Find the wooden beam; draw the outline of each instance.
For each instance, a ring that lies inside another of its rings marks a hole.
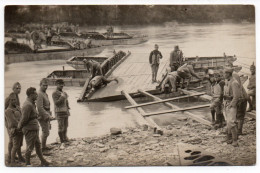
[[[201,118],[198,116],[194,114],[187,111],[185,111],[184,114],[185,114],[191,118],[205,125],[212,127],[211,122],[202,118]],[[159,98],[146,92],[142,90],[138,90],[139,92],[146,95],[147,96],[154,98],[156,100],[163,100]],[[164,103],[171,106],[173,110],[174,109],[179,109],[179,107],[170,103]]]
[[[148,117],[145,117],[142,115],[146,114],[142,108],[138,107],[136,108],[141,115],[141,117],[145,119],[148,123],[149,125],[153,127],[153,128],[157,130],[157,132],[161,133],[163,132],[161,128],[156,124],[152,118]],[[133,105],[137,105],[137,104],[134,100],[127,92],[123,90],[123,91],[120,92],[127,98],[127,100]]]
[[[87,80],[86,80],[82,90],[81,89],[81,93],[79,99],[76,101],[80,102],[84,101],[84,99],[86,95],[87,88],[90,80],[90,77],[88,77]]]
[[[190,94],[188,95],[199,93],[199,92],[193,90],[193,91],[186,90],[184,89],[180,89],[179,87],[178,91],[180,91],[184,93],[185,94]],[[202,99],[208,101],[209,101],[213,98],[210,96],[205,94],[205,95],[198,96]]]
[[[127,109],[139,107],[150,105],[155,104],[167,102],[180,99],[186,98],[190,97],[197,96],[205,94],[204,92],[202,93],[198,93],[190,95],[181,96],[167,99],[163,100],[160,100],[147,103],[139,104],[135,106],[128,106],[124,108]]]
[[[208,107],[212,104],[205,104],[207,105],[202,105],[189,107],[185,108],[181,108],[170,110],[155,112],[147,113],[142,116],[149,116],[163,114],[176,112],[185,111],[189,110],[202,108],[207,107]]]

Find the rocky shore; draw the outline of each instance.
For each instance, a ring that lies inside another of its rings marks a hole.
[[[225,128],[216,130],[198,123],[185,117],[176,119],[171,125],[163,127],[164,135],[154,134],[152,129],[142,126],[134,128],[123,129],[122,131],[115,129],[114,134],[109,134],[104,136],[88,138],[81,138],[71,139],[69,143],[66,144],[65,148],[60,148],[59,142],[53,143],[49,145],[53,149],[44,155],[46,159],[51,162],[51,166],[57,167],[70,166],[177,166],[181,165],[180,158],[180,154],[178,150],[177,144],[182,143],[190,144],[200,148],[213,155],[230,162],[234,165],[254,165],[256,162],[256,123],[254,119],[250,118],[245,118],[244,131],[245,135],[239,137],[239,147],[234,147],[226,143],[222,143]],[[33,166],[40,166],[40,162],[34,152],[31,162]],[[17,166],[25,166],[25,165],[17,162]]]

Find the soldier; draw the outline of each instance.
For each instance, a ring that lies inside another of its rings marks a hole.
[[[177,72],[178,76],[180,76],[182,78],[181,87],[182,89],[184,85],[184,80],[187,79],[188,79],[187,84],[187,89],[189,89],[189,85],[192,77],[193,76],[200,80],[202,79],[194,72],[194,67],[196,64],[196,62],[192,62],[191,65],[185,64],[178,68]]]
[[[63,149],[65,145],[64,142],[68,142],[69,140],[67,136],[68,121],[68,117],[70,116],[69,108],[70,109],[68,100],[68,96],[66,92],[63,91],[64,83],[65,82],[61,79],[58,79],[56,82],[57,89],[53,92],[52,96],[54,103],[54,105],[55,115],[58,122],[58,134],[60,138],[61,146]]]
[[[5,110],[5,114],[6,126],[8,130],[9,138],[12,145],[11,151],[11,155],[9,152],[8,162],[10,162],[10,157],[11,159],[11,165],[14,166],[16,153],[18,153],[19,161],[23,162],[25,161],[21,153],[21,148],[23,139],[23,135],[22,131],[17,129],[18,125],[19,120],[20,122],[21,116],[21,111],[16,108],[17,106],[17,98],[15,94],[13,92],[9,97],[9,105],[7,109]]]
[[[175,71],[182,65],[183,61],[183,54],[181,50],[180,50],[178,45],[176,45],[174,49],[175,50],[171,52],[170,55],[170,63],[171,71]]]
[[[39,137],[39,124],[37,118],[38,118],[38,114],[36,110],[36,107],[35,102],[37,99],[37,93],[35,88],[31,87],[29,88],[28,88],[26,92],[27,98],[23,105],[22,110],[22,117],[18,125],[18,130],[22,130],[25,137],[27,148],[26,146],[26,151],[25,155],[26,159],[26,165],[29,166],[31,165],[30,161],[32,150],[33,152],[34,147],[39,158],[42,166],[48,166],[50,163],[45,160],[42,154],[41,145]]]
[[[214,125],[215,129],[220,128],[223,126],[224,117],[223,114],[223,88],[222,84],[221,75],[219,73],[215,72],[214,75],[214,81],[215,81],[213,85],[212,86],[212,96],[211,105],[211,109],[212,117],[216,112],[216,122],[214,122]]]
[[[36,103],[37,108],[39,113],[39,118],[38,118],[40,125],[42,129],[41,144],[42,142],[42,152],[44,152],[48,150],[50,150],[50,148],[46,146],[47,139],[49,135],[50,127],[50,120],[54,119],[53,118],[51,114],[50,107],[50,103],[47,92],[46,91],[48,87],[48,82],[45,78],[40,81],[40,89],[38,93],[38,97]]]
[[[173,71],[173,72],[168,73],[165,79],[162,84],[162,91],[163,93],[165,89],[165,85],[169,82],[170,82],[171,86],[172,87],[171,92],[175,92],[177,91],[177,87],[176,85],[179,78],[180,80],[180,78],[177,73],[177,71]]]
[[[16,98],[16,104],[15,109],[21,113],[20,103],[19,96],[19,95],[21,91],[21,84],[19,82],[15,82],[17,83],[14,83],[13,88],[12,87],[13,91],[14,92],[10,93],[10,94],[5,100],[5,110],[9,107],[10,103],[10,96],[13,96],[13,94]],[[8,152],[8,163],[12,162],[11,161],[11,153],[13,145],[13,141],[11,137],[9,136],[11,135],[9,135]],[[20,158],[19,161],[23,162],[25,161],[21,154],[20,150],[17,150],[18,157]],[[10,134],[7,124],[7,122],[5,119],[5,125],[7,129],[8,135],[9,133]],[[24,142],[21,142],[21,146],[22,144]]]
[[[225,80],[224,93],[224,97],[223,95],[224,101],[224,110],[227,123],[227,132],[228,130],[227,137],[227,143],[229,144],[233,143],[231,144],[235,147],[239,146],[238,145],[237,138],[238,138],[237,133],[238,135],[237,122],[237,118],[238,102],[241,95],[241,89],[239,84],[236,79],[235,80],[232,76],[233,70],[232,68],[226,68],[225,70],[225,74],[224,74],[226,81]],[[231,138],[232,136],[232,140]]]
[[[241,83],[240,76],[237,74],[239,73],[233,72],[233,75],[232,75],[234,79],[236,79],[240,86],[240,96],[237,107],[238,107],[237,114],[238,135],[242,135],[242,131],[244,120],[245,115],[246,113],[247,103],[247,99],[248,97],[244,87],[243,86],[242,81]]]
[[[109,83],[113,81],[117,82],[118,84],[118,79],[114,78],[110,79],[105,78],[104,76],[98,75],[99,76],[95,76],[89,83],[89,86],[88,86],[92,91],[93,89],[93,91],[102,87],[103,86],[105,86]]]
[[[83,61],[86,69],[91,73],[91,78],[93,78],[98,75],[103,75],[102,69],[100,63],[96,61],[92,60],[87,61],[85,58]]]
[[[247,100],[248,98],[249,107],[247,111],[247,112],[251,112],[251,111],[256,109],[255,105],[256,103],[256,79],[255,70],[255,66],[253,63],[250,67],[250,69],[251,75],[249,79],[249,83],[247,87],[248,91],[248,96]],[[252,96],[252,100],[251,98]]]
[[[152,82],[157,82],[157,73],[159,68],[160,60],[163,57],[160,51],[158,51],[159,47],[157,44],[155,44],[154,49],[150,54],[149,58],[149,62],[151,67],[152,73]]]

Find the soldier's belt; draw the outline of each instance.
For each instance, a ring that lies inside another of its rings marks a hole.
[[[226,100],[230,101],[234,98],[231,96],[223,96],[223,99]]]

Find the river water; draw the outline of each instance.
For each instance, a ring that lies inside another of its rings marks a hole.
[[[249,73],[249,67],[256,58],[255,51],[255,24],[229,24],[180,24],[157,26],[137,26],[115,27],[115,31],[122,31],[133,34],[144,34],[149,36],[149,40],[143,44],[135,45],[127,45],[109,46],[100,54],[107,55],[111,54],[114,49],[117,50],[131,51],[132,55],[128,58],[135,57],[141,58],[148,63],[148,57],[151,50],[153,50],[154,44],[159,44],[159,49],[163,55],[163,61],[169,61],[169,55],[175,45],[179,45],[186,57],[195,56],[222,56],[224,52],[228,55],[235,55],[239,58],[235,64],[243,66],[242,72]],[[88,137],[97,136],[109,133],[111,127],[125,128],[126,127],[134,127],[142,120],[132,112],[135,111],[127,111],[123,109],[130,104],[126,101],[120,101],[105,103],[77,103],[76,101],[81,91],[80,87],[65,87],[64,90],[68,93],[71,110],[71,115],[69,119],[69,123],[68,136],[73,138],[82,137]],[[62,60],[55,60],[51,61],[27,62],[6,65],[5,70],[5,98],[10,92],[14,82],[19,81],[23,87],[20,96],[21,103],[25,102],[26,96],[25,92],[28,87],[35,87],[39,90],[39,83],[40,79],[45,77],[54,70],[61,69],[63,65],[67,69],[72,69]],[[180,116],[181,113],[170,114],[152,117],[160,125],[165,125],[171,122],[172,118]],[[53,121],[50,135],[48,139],[49,143],[54,142],[58,136],[57,129],[57,122]],[[56,87],[49,86],[47,92],[49,96],[53,111],[53,102],[51,96]],[[195,110],[194,113],[203,114],[204,117],[209,118],[209,112],[207,109]],[[157,111],[165,108],[160,105],[156,105],[151,108]],[[102,31],[104,28],[96,28],[97,31]],[[181,103],[182,107],[189,103]],[[6,149],[8,140],[5,139]],[[5,133],[7,139],[7,134]]]

